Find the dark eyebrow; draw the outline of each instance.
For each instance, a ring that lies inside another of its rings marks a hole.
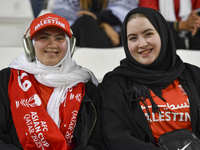
[[[153,29],[146,29],[146,30],[141,33],[143,34],[147,32],[152,30],[153,32]],[[128,38],[130,36],[136,36],[136,34],[130,34],[126,37]]]
[[[144,31],[141,33],[143,34],[147,32],[152,30],[153,32],[153,29],[148,29]]]
[[[136,34],[129,34],[127,37],[127,38],[131,36],[136,36]]]

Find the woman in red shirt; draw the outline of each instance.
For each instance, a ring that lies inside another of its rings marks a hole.
[[[165,19],[159,12],[153,9],[141,7],[139,7],[130,11],[125,18],[122,27],[122,39],[126,56],[126,58],[120,61],[120,65],[104,76],[102,83],[99,84],[99,88],[102,100],[101,106],[102,133],[105,143],[109,150],[161,150],[158,144],[158,140],[161,135],[168,132],[180,129],[187,129],[194,132],[200,138],[199,110],[197,101],[200,101],[200,80],[199,76],[200,72],[200,68],[190,64],[184,63],[176,53],[176,49],[174,43],[171,32]],[[183,147],[178,147],[175,149],[182,148]]]

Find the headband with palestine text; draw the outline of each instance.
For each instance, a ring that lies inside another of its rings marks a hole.
[[[58,28],[65,32],[69,37],[70,39],[72,36],[72,34],[70,30],[70,26],[67,20],[64,18],[55,14],[49,13],[46,14],[41,16],[38,16],[40,17],[34,19],[31,24],[30,27],[30,37],[28,38],[32,39],[40,30],[47,28],[52,27]]]

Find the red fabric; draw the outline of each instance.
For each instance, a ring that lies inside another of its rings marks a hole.
[[[174,0],[174,9],[175,15],[177,20],[181,20],[181,18],[179,16],[179,12],[180,0]]]
[[[85,88],[83,88],[84,84],[83,83],[79,83],[75,88],[74,86],[71,90],[70,88],[69,91],[67,94],[67,99],[61,104],[60,109],[60,115],[61,121],[60,126],[60,130],[63,134],[67,140],[67,144],[69,145],[70,149],[74,147],[73,138],[73,131],[76,123],[76,119],[78,114],[78,111],[80,107],[80,105],[78,105],[78,109],[76,108],[75,110],[74,105],[76,103],[81,104],[82,98],[83,100],[83,96],[85,93]],[[70,119],[68,119],[69,117],[70,115]],[[67,110],[66,108],[67,106]]]
[[[37,83],[38,85],[40,90],[40,94],[39,92],[41,99],[42,103],[46,110],[48,102],[51,95],[54,89],[52,87],[48,87],[38,82]]]
[[[151,93],[152,96],[155,102],[159,107],[161,113],[153,113],[151,107],[151,103],[149,99],[146,99],[147,105],[148,107],[149,105],[150,116],[150,120],[147,114],[147,112],[144,105],[140,101],[141,106],[146,117],[148,121],[154,137],[156,142],[158,142],[158,140],[159,136],[165,133],[173,130],[185,128],[190,130],[192,131],[191,123],[190,112],[188,97],[178,80],[175,80],[172,84],[162,91],[162,95],[166,102],[163,101],[159,98],[152,92]]]
[[[200,8],[200,0],[191,0],[192,2],[192,10],[194,10]]]
[[[42,104],[41,99],[38,93],[39,88],[37,82],[32,74],[29,74],[23,71],[16,70],[11,68],[11,73],[8,90],[9,94],[12,115],[13,119],[17,132],[20,142],[24,150],[34,150],[38,149],[45,150],[68,150],[75,146],[72,143],[72,138],[68,139],[68,135],[73,138],[72,133],[73,129],[76,122],[77,112],[79,111],[82,99],[85,93],[85,88],[84,83],[80,83],[75,87],[69,90],[66,100],[60,106],[61,119],[61,123],[60,130],[59,129],[51,118],[46,111]],[[76,95],[73,97],[70,95]]]
[[[158,0],[139,0],[139,6],[142,7],[146,7],[151,8],[157,10],[159,10]]]
[[[69,37],[70,39],[72,36],[70,29],[70,26],[67,20],[64,18],[55,14],[51,13],[46,13],[48,14],[45,14],[34,19],[31,24],[30,27],[30,39],[32,39],[37,33],[43,29],[50,27],[53,27],[58,28],[65,32]]]
[[[153,8],[151,9],[159,10],[159,0],[141,0],[139,1],[139,5],[140,7],[144,7]],[[174,0],[174,7],[175,13],[177,20],[180,20],[180,17],[178,17],[179,11],[180,0]],[[200,8],[200,0],[191,0],[192,6],[192,10],[194,10]]]

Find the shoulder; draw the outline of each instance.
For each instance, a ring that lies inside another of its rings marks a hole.
[[[91,89],[96,88],[95,84],[90,81],[89,81],[85,83],[85,88],[88,89],[93,88]]]
[[[6,68],[5,68],[1,70],[0,71],[0,75],[5,74],[10,74],[11,70],[12,69],[8,67]]]
[[[107,91],[113,91],[111,90],[116,89],[120,87],[121,88],[125,88],[126,86],[126,82],[127,82],[126,78],[118,75],[114,75],[116,76],[113,76],[103,80],[98,86],[99,90],[102,91],[106,90]]]
[[[101,104],[106,107],[110,105],[110,102],[112,102],[116,103],[120,105],[123,105],[124,101],[124,98],[126,94],[126,92],[128,88],[127,80],[126,78],[121,76],[116,75],[111,77],[110,77],[102,82],[103,83],[100,83],[98,87],[101,98]]]
[[[96,85],[94,85],[91,81],[87,81],[89,82],[85,83],[85,97],[87,97],[94,103],[100,99],[100,95]]]
[[[7,106],[5,107],[9,109],[10,104],[9,103],[8,88],[9,81],[10,77],[11,69],[9,68],[4,68],[6,69],[2,69],[0,72],[0,105],[2,109],[2,106]]]
[[[200,72],[200,68],[197,66],[191,64],[185,63],[184,62],[186,70],[191,74],[195,75],[193,76],[198,75],[199,77]]]
[[[0,73],[0,80],[3,81],[8,81],[10,77],[11,71],[11,69],[9,68],[5,68],[1,70]]]
[[[183,73],[186,79],[188,79],[190,77],[194,82],[195,83],[198,85],[200,84],[200,68],[196,66],[191,64],[185,63],[185,68]]]
[[[85,83],[85,92],[87,95],[91,95],[93,92],[97,91],[97,86],[93,83],[90,81],[89,81]]]

